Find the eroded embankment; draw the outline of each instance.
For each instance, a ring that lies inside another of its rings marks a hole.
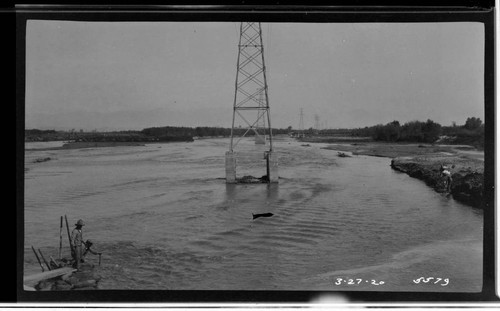
[[[428,156],[406,157],[398,157],[391,160],[391,168],[405,173],[412,177],[422,180],[436,191],[442,193],[446,192],[444,178],[441,174],[440,169],[440,165],[455,166],[451,170],[452,180],[450,193],[456,200],[469,205],[482,208],[483,202],[484,163],[478,160],[457,156],[452,156],[426,155]]]
[[[69,262],[65,258],[63,262],[59,260],[60,266],[53,266],[51,262],[52,269],[50,272],[46,271],[43,273],[53,273],[53,277],[46,278],[39,276],[43,274],[28,276],[24,281],[25,290],[38,291],[57,291],[80,290],[90,290],[99,289],[99,283],[101,279],[101,276],[97,269],[94,265],[87,263],[82,263],[78,272],[75,268],[72,272],[71,265],[65,265]],[[59,274],[58,271],[62,271]]]

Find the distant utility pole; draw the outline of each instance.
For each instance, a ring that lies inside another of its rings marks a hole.
[[[304,132],[303,115],[303,108],[300,108],[300,113],[299,117],[300,115],[299,122],[299,130],[298,137],[302,137],[304,136]]]
[[[251,130],[255,135],[255,139],[266,142],[266,131],[269,138],[269,149],[265,152],[264,157],[267,162],[267,177],[270,182],[278,182],[277,167],[277,157],[273,153],[273,146],[269,104],[268,88],[266,74],[266,69],[264,57],[264,50],[262,36],[261,24],[253,22],[242,22],[240,25],[240,35],[238,49],[237,68],[235,86],[235,92],[233,106],[233,115],[229,150],[226,154],[226,182],[231,183],[236,183],[236,161],[235,148],[244,136],[245,137]],[[235,120],[243,121],[246,126],[246,131],[235,141]],[[260,122],[264,122],[262,128],[258,127]],[[255,111],[257,111],[257,118],[255,121]]]
[[[315,129],[319,130],[320,128],[320,119],[319,115],[315,114],[314,118],[315,120]]]

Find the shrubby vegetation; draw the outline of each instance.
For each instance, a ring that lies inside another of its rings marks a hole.
[[[352,129],[331,129],[317,130],[310,128],[304,131],[305,136],[336,136],[367,137],[376,141],[395,142],[405,142],[434,143],[438,141],[443,143],[472,145],[479,148],[484,148],[484,125],[480,118],[471,117],[466,120],[464,125],[458,126],[455,123],[451,126],[443,126],[429,119],[425,122],[419,121],[413,121],[401,124],[397,121],[393,121],[384,125],[380,124],[375,126]],[[64,131],[29,129],[25,130],[25,141],[46,141],[63,140],[86,141],[118,141],[123,142],[127,141],[140,142],[169,141],[192,141],[194,137],[229,137],[231,133],[231,128],[213,127],[182,127],[166,126],[146,128],[140,131],[93,132],[74,131]],[[294,133],[291,125],[287,128],[272,129],[273,135]],[[235,135],[240,136],[247,132],[247,128],[234,128]],[[253,131],[248,131],[247,136],[255,135]]]
[[[442,135],[446,136],[446,137],[456,143],[472,145],[479,148],[484,148],[485,132],[484,125],[480,119],[472,117],[473,118],[468,118],[463,126],[458,126],[454,125],[447,127],[443,127],[442,131]]]
[[[41,135],[50,134],[54,134],[58,133],[54,130],[46,130],[32,129],[28,129],[26,130],[25,131],[25,135],[28,136]]]
[[[70,140],[80,142],[156,142],[179,141],[193,141],[193,137],[229,137],[231,134],[231,128],[213,127],[198,127],[194,128],[188,127],[182,127],[167,126],[163,127],[156,127],[146,128],[140,131],[125,131],[103,132],[92,131],[88,132],[71,130],[67,131],[29,129],[25,130],[25,141],[61,141]],[[290,129],[272,129],[273,135],[278,134],[288,134]],[[248,130],[244,128],[236,128],[233,133],[237,136],[241,136]],[[248,131],[247,136],[252,136],[256,133],[252,131]]]
[[[397,121],[393,121],[384,125],[377,125],[353,130],[353,135],[355,136],[370,137],[377,141],[397,142],[399,141],[432,143],[439,139],[441,132],[441,125],[431,120],[427,120],[426,122],[416,121],[408,122],[402,125]]]
[[[464,144],[473,145],[477,147],[484,147],[484,125],[479,118],[472,117],[467,119],[464,125],[458,126],[455,124],[451,126],[443,126],[429,119],[425,122],[417,121],[408,122],[402,125],[397,121],[393,121],[384,125],[381,124],[370,127],[360,128],[351,130],[351,135],[361,137],[370,137],[374,140],[378,141],[395,142],[412,142],[433,143],[440,139],[447,143]]]
[[[212,137],[229,137],[231,134],[231,128],[211,127],[198,127],[194,128],[188,127],[175,127],[167,126],[165,127],[156,127],[144,129],[140,132],[148,136],[154,136],[158,137],[173,136]],[[241,136],[248,130],[245,128],[235,128],[233,133],[237,136]],[[290,131],[287,129],[272,129],[273,134],[286,134]],[[250,130],[245,136],[252,136],[256,133]]]

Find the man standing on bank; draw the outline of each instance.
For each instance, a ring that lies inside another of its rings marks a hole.
[[[451,169],[455,168],[455,165],[447,166],[443,164],[440,168],[441,173],[445,178],[445,182],[446,190],[449,194],[451,190],[452,177],[451,176]]]
[[[82,258],[82,250],[84,242],[83,243],[82,228],[85,225],[83,221],[84,220],[79,219],[75,225],[76,226],[73,230],[71,236],[72,243],[74,247],[75,253],[75,257],[76,267],[79,271]]]

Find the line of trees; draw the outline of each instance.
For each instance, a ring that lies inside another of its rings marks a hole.
[[[417,121],[408,122],[401,125],[399,121],[393,121],[384,125],[380,124],[375,126],[352,129],[338,129],[316,130],[310,129],[303,132],[307,135],[316,136],[341,135],[359,137],[369,137],[375,141],[398,142],[410,142],[433,143],[439,139],[443,142],[458,144],[467,144],[480,148],[484,148],[484,125],[480,118],[473,117],[466,118],[465,125],[458,126],[454,123],[450,126],[443,126],[429,119],[425,122]],[[25,141],[75,140],[80,141],[192,141],[194,137],[229,137],[231,133],[231,128],[213,127],[184,127],[167,126],[146,128],[140,131],[95,132],[72,131],[66,132],[62,131],[30,129],[25,130]],[[274,135],[292,133],[292,126],[286,128],[272,129]],[[234,128],[234,135],[239,136],[243,135],[248,129],[244,128]],[[246,135],[251,137],[255,133],[250,130]]]
[[[197,127],[193,128],[189,127],[180,127],[166,126],[164,127],[158,127],[146,128],[141,131],[144,135],[157,137],[174,136],[211,137],[229,137],[231,134],[231,128],[213,127]],[[239,136],[243,135],[247,131],[247,136],[251,136],[255,134],[252,130],[248,131],[247,128],[234,128],[234,135]],[[272,129],[273,134],[288,134],[290,129]]]
[[[370,137],[376,141],[397,142],[412,142],[433,143],[440,139],[444,138],[447,142],[452,143],[471,144],[477,147],[484,147],[484,125],[480,119],[475,117],[468,117],[464,125],[458,126],[454,122],[452,126],[443,126],[429,119],[425,122],[417,121],[408,122],[402,125],[397,121],[393,121],[384,125],[381,124],[373,126],[351,130],[351,135],[361,137]]]
[[[399,141],[420,142],[431,143],[436,141],[439,137],[441,133],[441,125],[431,120],[427,120],[426,122],[417,121],[413,121],[400,125],[399,121],[393,121],[384,125],[377,125],[354,130],[353,133],[356,136],[371,137],[377,141],[397,142]]]
[[[485,128],[480,118],[471,117],[466,120],[465,124],[461,126],[457,126],[454,122],[452,126],[444,127],[442,129],[442,135],[453,139],[453,142],[475,146],[479,148],[484,148],[485,132]]]
[[[25,141],[59,141],[70,140],[86,142],[125,141],[141,142],[160,141],[193,141],[193,137],[229,137],[231,134],[231,128],[213,127],[184,127],[167,126],[163,127],[156,127],[146,128],[140,131],[124,131],[102,132],[93,131],[89,132],[71,130],[67,131],[44,130],[34,129],[25,129]],[[288,134],[290,130],[288,129],[272,129],[273,135],[278,134]],[[237,137],[242,135],[248,130],[245,128],[235,128],[234,133]],[[246,135],[251,136],[255,135],[254,131],[249,130]]]

